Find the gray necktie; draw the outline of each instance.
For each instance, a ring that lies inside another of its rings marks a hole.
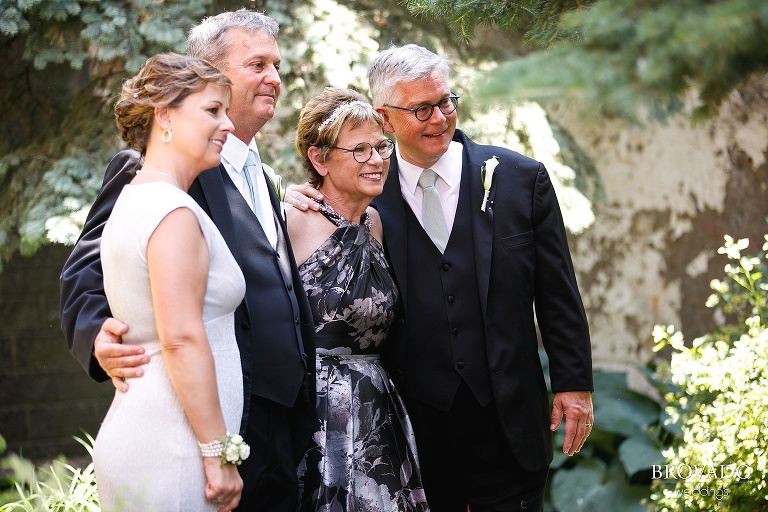
[[[435,185],[438,177],[436,173],[430,169],[425,169],[422,173],[417,184],[423,189],[422,218],[423,227],[439,251],[443,254],[449,238],[449,232],[446,223],[439,194]]]
[[[267,219],[259,201],[258,190],[254,180],[260,178],[255,172],[261,172],[259,162],[253,150],[249,149],[247,158],[244,166],[243,171],[248,187],[252,203],[252,208],[260,224],[267,235],[267,237],[274,248],[276,244],[276,240],[272,240],[271,233],[275,231],[266,222],[271,222],[274,226],[274,219],[271,218]]]

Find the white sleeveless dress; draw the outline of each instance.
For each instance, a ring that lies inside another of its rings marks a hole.
[[[234,333],[234,311],[244,297],[245,285],[242,273],[221,235],[209,217],[189,195],[170,184],[155,182],[137,185],[128,185],[123,189],[105,226],[101,243],[101,253],[105,290],[113,316],[129,325],[129,331],[123,338],[123,343],[143,346],[152,361],[143,367],[143,377],[128,380],[128,393],[117,392],[97,436],[93,453],[96,479],[103,511],[155,511],[160,512],[217,510],[216,506],[205,499],[204,491],[206,482],[198,443],[168,376],[156,328],[147,267],[146,252],[148,240],[164,217],[177,208],[187,208],[195,214],[208,246],[210,266],[203,310],[205,330],[213,353],[220,401],[227,429],[233,433],[239,432],[243,406],[243,388],[240,356]],[[181,253],[172,257],[181,259],[186,255]]]

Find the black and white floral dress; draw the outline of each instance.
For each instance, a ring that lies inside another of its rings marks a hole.
[[[316,332],[317,360],[317,412],[320,429],[313,435],[313,445],[306,454],[298,470],[301,492],[301,510],[330,512],[377,511],[429,511],[422,486],[413,431],[402,401],[379,361],[379,349],[393,320],[397,294],[381,245],[369,232],[370,222],[364,214],[360,224],[350,223],[324,204],[321,212],[338,227],[335,232],[298,268],[313,311]]]

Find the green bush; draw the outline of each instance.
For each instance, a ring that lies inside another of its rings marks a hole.
[[[760,432],[768,416],[768,331],[766,327],[766,297],[768,293],[768,277],[765,254],[768,249],[768,234],[761,252],[755,256],[744,256],[740,253],[748,247],[748,241],[728,238],[719,251],[732,261],[725,267],[726,279],[711,282],[714,293],[707,302],[708,307],[719,308],[724,315],[743,323],[727,323],[715,332],[694,340],[691,347],[685,346],[683,334],[671,327],[657,326],[654,331],[656,349],[670,345],[675,351],[668,366],[659,367],[658,376],[671,385],[665,396],[670,421],[680,425],[680,433],[663,453],[667,461],[654,472],[652,500],[657,511],[711,511],[752,512],[768,510],[768,489],[766,485],[766,466],[768,462],[768,442]]]
[[[30,512],[46,511],[57,512],[98,512],[100,508],[92,462],[82,469],[69,464],[62,455],[49,463],[36,468],[32,462],[17,455],[13,454],[3,458],[0,462],[2,469],[11,472],[12,489],[3,489],[0,493],[0,512],[15,512],[19,511]],[[93,438],[86,434],[87,442],[75,437],[88,451],[92,457]]]

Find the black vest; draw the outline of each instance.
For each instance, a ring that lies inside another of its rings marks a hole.
[[[476,277],[468,187],[462,179],[457,211],[445,253],[441,255],[409,207],[405,207],[408,245],[407,262],[408,281],[406,322],[407,336],[407,375],[409,395],[443,410],[448,410],[461,380],[465,381],[481,405],[487,405],[493,397],[486,351],[483,320]]]
[[[294,405],[304,379],[306,355],[303,350],[300,326],[300,309],[294,290],[291,276],[285,276],[279,266],[277,253],[270,244],[256,216],[226,173],[222,171],[224,175],[225,188],[240,249],[241,269],[247,282],[245,301],[235,312],[235,328],[241,352],[244,376],[250,375],[252,379],[251,393],[271,400],[287,407]]]

